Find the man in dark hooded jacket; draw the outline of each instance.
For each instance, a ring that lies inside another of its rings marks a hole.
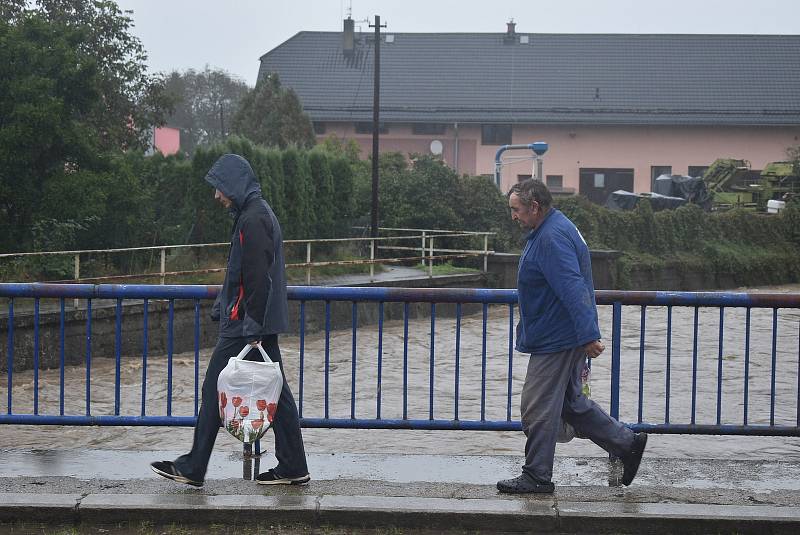
[[[159,461],[151,464],[153,471],[166,478],[198,487],[203,485],[207,467],[221,421],[217,402],[217,378],[231,356],[235,356],[245,344],[262,345],[272,361],[282,363],[277,334],[287,331],[288,319],[285,268],[281,227],[270,206],[262,197],[260,185],[249,163],[240,156],[226,153],[216,161],[204,179],[215,188],[215,199],[231,211],[234,218],[233,230],[225,280],[212,310],[212,319],[219,322],[219,339],[210,360],[202,389],[202,401],[195,428],[192,450],[174,461]],[[303,485],[310,481],[296,405],[285,378],[274,421],[276,467],[257,476],[258,484],[284,484]]]

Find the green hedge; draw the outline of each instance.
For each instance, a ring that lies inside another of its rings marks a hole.
[[[718,277],[742,286],[786,283],[800,280],[800,204],[792,203],[777,216],[740,210],[718,213],[708,213],[693,205],[654,213],[646,200],[633,211],[612,211],[591,203],[580,197],[558,199],[557,206],[578,226],[591,248],[620,250],[625,253],[620,262],[622,288],[630,284],[629,275],[635,269],[654,270],[668,269],[687,272],[707,271],[715,273]]]

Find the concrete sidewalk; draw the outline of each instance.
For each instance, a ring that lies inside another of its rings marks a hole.
[[[556,494],[549,496],[510,496],[497,493],[494,481],[518,474],[522,457],[508,456],[379,455],[371,454],[311,454],[308,459],[313,481],[306,487],[260,486],[246,479],[274,465],[274,457],[265,453],[261,459],[245,460],[240,452],[216,452],[212,458],[205,486],[199,489],[161,479],[149,470],[149,461],[175,458],[179,452],[143,452],[98,450],[26,451],[0,451],[0,530],[19,522],[46,521],[48,526],[69,525],[87,531],[98,526],[183,525],[209,534],[208,526],[245,526],[270,525],[295,526],[290,533],[321,530],[331,532],[434,532],[677,533],[800,533],[800,466],[792,462],[665,459],[645,458],[635,483],[629,487],[619,487],[621,467],[602,458],[557,457],[555,469]]]

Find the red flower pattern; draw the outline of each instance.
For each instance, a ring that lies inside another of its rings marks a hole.
[[[220,404],[223,409],[226,407],[227,403],[227,397],[224,391],[219,393]]]
[[[265,420],[261,419],[251,420],[251,424],[252,426],[254,431],[258,431],[263,425]]]
[[[259,411],[263,411],[266,409],[267,405],[266,400],[260,399],[258,400],[257,401],[257,408]]]
[[[244,418],[245,416],[246,418],[249,413],[249,407],[247,406],[241,406],[239,409],[239,411],[240,415]]]
[[[274,416],[276,412],[277,408],[277,404],[275,403],[271,403],[267,405],[268,416],[268,420],[270,423],[273,422]]]
[[[242,398],[239,396],[234,396],[231,401],[234,407],[238,407],[240,406],[242,402]]]

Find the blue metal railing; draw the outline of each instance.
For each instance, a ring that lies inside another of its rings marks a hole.
[[[522,377],[514,375],[513,337],[516,290],[289,287],[289,299],[298,303],[299,362],[296,393],[303,427],[414,429],[520,430],[512,410],[514,390],[518,392]],[[198,409],[200,372],[201,302],[215,298],[218,286],[0,284],[0,298],[8,298],[5,356],[7,399],[6,414],[0,414],[0,423],[76,425],[193,425]],[[652,292],[597,291],[597,301],[602,311],[610,309],[611,339],[608,404],[612,417],[630,416],[632,429],[663,433],[800,436],[800,328],[800,294]],[[114,375],[112,414],[98,414],[92,411],[93,375],[93,300],[113,299]],[[65,410],[65,395],[77,387],[65,383],[65,298],[85,299],[85,392],[85,414]],[[173,415],[175,300],[187,300],[193,303],[193,414]],[[121,370],[123,359],[123,300],[143,303],[141,347],[141,404],[138,414],[123,414]],[[59,414],[44,414],[39,405],[41,354],[41,299],[58,299],[58,359],[50,362],[59,368]],[[152,404],[148,402],[149,337],[148,310],[153,300],[167,300],[165,413],[151,416]],[[13,394],[16,350],[21,329],[32,331],[32,389],[31,413],[19,412]],[[375,384],[364,385],[358,373],[368,367],[358,350],[359,305],[377,306],[377,331],[374,368],[369,370]],[[333,364],[332,303],[351,303],[350,328],[352,342],[346,367]],[[409,325],[414,320],[412,334],[423,332],[419,319],[411,319],[411,303],[428,304],[427,369],[410,370]],[[464,304],[480,313],[480,369],[466,362],[462,331],[465,321]],[[323,302],[321,364],[308,355],[308,302]],[[771,312],[771,325],[756,325],[760,336],[769,331],[769,356],[755,362],[751,348],[754,314],[760,308]],[[648,312],[658,307],[666,312],[665,322],[649,323],[654,330],[665,326],[664,362],[653,364],[654,344],[646,329]],[[387,323],[385,305],[401,306],[402,328],[395,326],[392,333],[401,333],[402,341],[387,345],[384,335]],[[699,318],[709,310],[719,310],[715,352],[709,349],[710,338],[701,336]],[[16,325],[23,318],[15,304],[33,298],[33,328]],[[726,338],[738,338],[744,331],[744,359],[741,370]],[[308,391],[309,371],[319,364],[323,375],[317,391]],[[493,337],[503,335],[502,354],[490,354],[489,331]],[[689,344],[676,343],[675,323],[691,335]],[[387,365],[394,366],[402,353],[401,375],[390,379]],[[308,417],[308,397],[319,397],[319,412]],[[744,313],[743,325],[732,325],[727,309]],[[454,348],[443,353],[437,346],[444,337],[449,342],[451,329]],[[359,397],[374,401],[374,411],[359,410]],[[663,418],[652,418],[650,407],[663,401]],[[650,393],[659,382],[646,376],[663,374],[663,392]],[[386,392],[395,387],[402,391],[394,406]],[[700,412],[703,399],[713,405],[706,417]],[[468,391],[464,385],[471,380],[480,385],[477,393]],[[345,405],[346,416],[335,414],[334,404]],[[451,305],[447,313],[437,313],[437,305]],[[412,384],[428,381],[411,396]],[[452,377],[444,379],[442,370],[452,366]],[[345,391],[334,391],[332,382],[344,384]],[[691,316],[675,320],[674,315],[685,312]],[[755,392],[751,385],[768,380]],[[436,391],[446,385],[448,397]],[[502,409],[506,417],[491,418]],[[685,389],[679,395],[672,394],[678,387]],[[446,410],[452,417],[437,417]],[[475,407],[464,401],[471,396]],[[454,317],[452,323],[438,318]],[[471,410],[476,417],[464,418]],[[418,407],[410,408],[412,397]],[[754,411],[764,415],[753,419]],[[767,368],[768,374],[755,372]]]

